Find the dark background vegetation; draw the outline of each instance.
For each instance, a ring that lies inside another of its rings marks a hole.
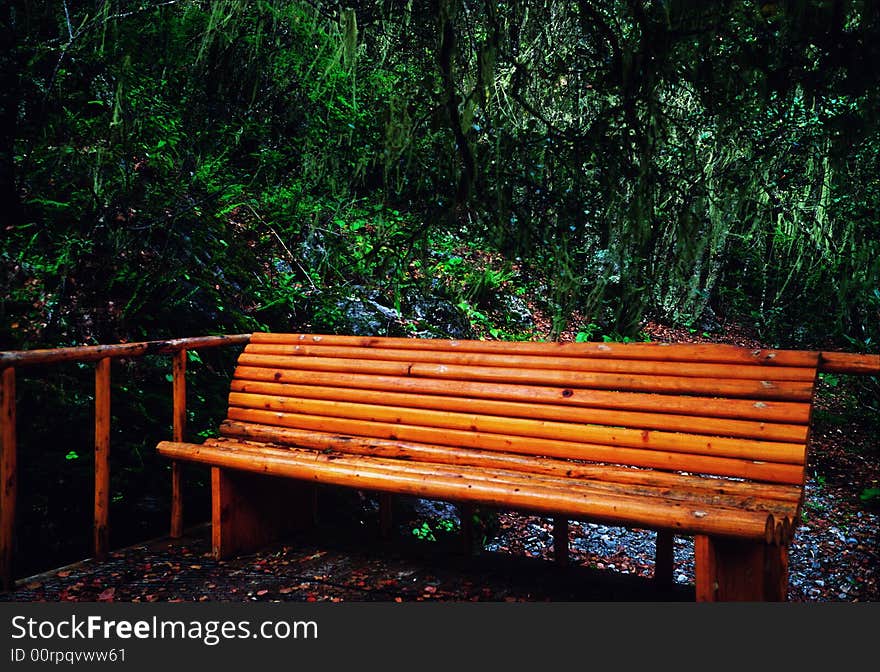
[[[264,330],[497,338],[645,339],[648,320],[711,335],[738,324],[769,346],[875,351],[880,332],[880,69],[880,2],[840,0],[686,2],[682,0],[543,1],[381,0],[343,3],[283,0],[11,1],[0,10],[0,288],[0,349],[18,349]],[[20,373],[21,495],[19,542],[24,570],[85,556],[90,544],[92,365],[66,365]],[[162,531],[167,522],[168,466],[155,458],[155,442],[170,435],[168,360],[148,358],[114,363],[113,540],[116,544]],[[191,358],[190,436],[211,432],[224,411],[226,382],[236,352],[204,352]],[[203,493],[189,502],[191,517],[207,512]],[[189,492],[204,493],[202,475],[192,473]]]

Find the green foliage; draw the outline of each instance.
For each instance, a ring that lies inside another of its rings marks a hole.
[[[438,519],[432,523],[428,521],[421,522],[421,525],[412,529],[412,534],[421,541],[436,542],[438,539],[438,535],[446,535],[455,534],[459,528],[458,522],[450,519]]]
[[[868,487],[863,489],[859,496],[860,501],[865,505],[871,507],[880,507],[880,488],[874,487]]]

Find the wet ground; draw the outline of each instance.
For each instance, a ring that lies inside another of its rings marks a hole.
[[[86,561],[22,580],[15,591],[0,596],[3,601],[189,602],[194,601],[429,601],[693,601],[693,586],[674,585],[659,589],[650,578],[582,565],[558,566],[554,561],[501,550],[469,554],[463,550],[460,537],[450,534],[430,541],[411,534],[388,541],[379,541],[376,526],[341,530],[337,524],[297,535],[263,551],[220,562],[210,556],[210,528],[205,525],[192,529],[180,540],[159,539],[112,553],[106,562]]]
[[[216,601],[606,601],[693,601],[693,546],[691,538],[676,537],[673,585],[659,586],[653,581],[654,532],[583,522],[570,523],[570,555],[567,567],[555,563],[551,519],[508,512],[480,512],[487,525],[477,529],[480,552],[467,552],[459,533],[456,509],[443,503],[403,498],[395,500],[396,527],[391,540],[380,539],[376,500],[350,491],[323,491],[317,528],[304,531],[258,552],[223,561],[211,558],[209,525],[195,526],[181,539],[160,538],[113,552],[105,562],[89,560],[21,580],[14,591],[0,595],[0,601],[179,602]],[[789,594],[790,601],[878,601],[878,515],[853,504],[840,486],[810,482],[804,520],[791,548]]]

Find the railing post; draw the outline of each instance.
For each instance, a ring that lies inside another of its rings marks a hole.
[[[16,499],[17,495],[17,465],[15,386],[15,367],[7,367],[2,370],[0,386],[0,580],[3,590],[11,590],[13,586],[13,553]]]
[[[173,440],[177,442],[185,441],[186,423],[186,372],[187,350],[181,349],[174,353],[172,364],[173,405]],[[180,538],[183,534],[182,465],[175,460],[171,465],[172,473],[171,538]]]
[[[111,413],[110,406],[110,357],[105,357],[97,361],[95,376],[95,478],[94,503],[94,555],[99,560],[105,559],[109,548],[109,522],[110,476],[109,462]]]

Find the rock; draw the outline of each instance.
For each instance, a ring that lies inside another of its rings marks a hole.
[[[387,334],[391,325],[400,322],[400,314],[395,310],[382,305],[373,300],[349,297],[336,302],[336,306],[344,317],[350,332],[354,335],[368,335]]]
[[[423,323],[432,329],[417,333],[417,335],[426,337],[439,336],[456,339],[465,339],[474,335],[467,319],[457,307],[452,302],[438,297],[416,295],[412,295],[407,298],[407,305],[406,312],[410,318]]]
[[[276,272],[280,273],[289,274],[293,272],[293,268],[287,261],[279,259],[274,259],[272,264]]]
[[[705,332],[721,331],[722,326],[715,313],[708,305],[704,309],[699,321],[698,327]]]
[[[502,294],[498,296],[499,304],[499,310],[505,315],[508,326],[525,327],[530,326],[533,322],[533,316],[531,311],[523,298],[513,294]]]

